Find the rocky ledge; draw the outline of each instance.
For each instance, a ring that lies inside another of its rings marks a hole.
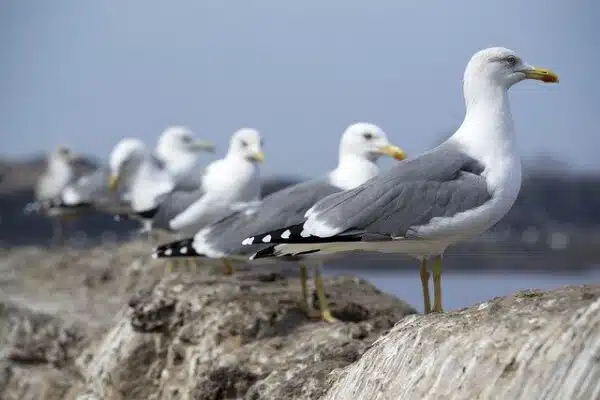
[[[600,398],[600,287],[572,287],[550,292],[524,292],[442,315],[416,315],[414,309],[404,302],[379,291],[366,281],[350,277],[330,277],[325,282],[333,313],[341,322],[333,325],[307,317],[300,306],[300,285],[294,267],[238,271],[233,277],[223,276],[220,265],[206,265],[168,274],[163,263],[147,258],[148,243],[134,241],[118,247],[100,247],[89,250],[22,248],[2,252],[0,264],[0,399],[21,399],[412,399],[437,398],[584,399]]]

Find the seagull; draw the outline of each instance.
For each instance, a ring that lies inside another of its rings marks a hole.
[[[189,177],[198,183],[191,184],[185,179],[177,183],[163,196],[156,200],[152,207],[147,207],[143,212],[138,214],[147,220],[148,229],[165,230],[169,232],[183,234],[192,234],[204,226],[214,222],[231,212],[232,208],[243,206],[258,199],[260,195],[261,184],[258,164],[264,162],[264,155],[262,149],[263,141],[259,131],[249,128],[242,128],[235,132],[230,139],[229,149],[225,157],[210,163],[200,177]],[[135,198],[138,194],[133,190],[131,196]]]
[[[35,201],[26,205],[24,211],[27,214],[38,212],[52,218],[53,228],[53,242],[58,243],[62,242],[63,230],[63,219],[73,214],[73,210],[69,210],[55,206],[60,203],[60,197],[62,192],[75,177],[74,164],[82,159],[69,148],[61,144],[51,152],[47,159],[45,170],[38,180],[34,191]]]
[[[354,250],[407,254],[421,261],[421,275],[425,313],[432,312],[429,294],[429,273],[426,262],[431,258],[434,290],[433,312],[443,312],[441,283],[442,255],[448,246],[474,237],[489,229],[509,211],[518,196],[522,180],[521,164],[516,147],[516,136],[507,91],[514,84],[527,79],[558,83],[558,76],[552,71],[530,65],[515,52],[506,48],[496,47],[482,50],[473,55],[464,72],[464,93],[466,112],[463,122],[456,132],[437,147],[415,158],[408,159],[354,189],[330,195],[317,203],[306,212],[303,221],[256,233],[243,240],[242,244],[257,243],[267,241],[273,245],[254,254],[251,259],[286,256],[322,257]]]
[[[161,202],[175,187],[176,183],[171,175],[164,167],[162,163],[149,151],[143,142],[135,138],[125,138],[118,143],[111,153],[109,161],[109,172],[107,182],[108,189],[114,192],[121,188],[125,191],[125,196],[129,204],[131,216],[143,223],[143,232],[149,231],[151,224],[151,219]]]
[[[284,188],[266,197],[259,203],[250,205],[223,218],[214,224],[204,227],[192,238],[188,238],[159,246],[152,255],[156,258],[187,257],[207,257],[223,260],[231,273],[230,260],[246,261],[249,255],[261,248],[270,246],[266,244],[260,244],[249,248],[243,247],[240,243],[244,237],[256,231],[263,231],[301,222],[306,211],[319,200],[330,194],[356,187],[377,174],[380,170],[375,161],[382,155],[388,155],[400,160],[405,158],[405,153],[399,148],[389,143],[385,132],[378,126],[368,123],[356,123],[349,126],[344,132],[340,140],[338,164],[336,168],[321,177]],[[321,317],[328,321],[334,320],[326,306],[322,280],[316,268],[314,277],[320,304],[324,305],[321,310]],[[304,304],[308,309],[308,298],[306,280],[306,266],[301,265],[302,291],[304,298]]]

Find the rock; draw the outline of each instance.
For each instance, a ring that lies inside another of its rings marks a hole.
[[[49,250],[29,248],[3,250],[0,266],[0,400],[47,399],[87,400],[156,399],[353,399],[591,399],[600,398],[600,286],[578,286],[547,292],[527,291],[444,314],[418,315],[408,304],[376,289],[364,280],[342,276],[324,280],[332,311],[341,322],[333,325],[307,317],[300,306],[301,290],[295,267],[241,268],[231,277],[222,275],[222,266],[216,263],[166,273],[165,263],[150,259],[148,239],[119,245],[107,245],[86,250],[68,248]]]
[[[333,313],[339,318],[348,317],[349,322],[332,324],[307,319],[299,306],[300,286],[298,280],[284,279],[265,281],[259,273],[253,277],[199,277],[185,273],[162,280],[150,291],[143,291],[134,295],[127,310],[114,328],[99,342],[89,346],[95,350],[84,373],[85,390],[105,399],[120,393],[129,399],[178,398],[186,393],[195,399],[253,398],[258,399],[312,399],[324,393],[327,376],[330,371],[356,361],[371,342],[400,318],[415,311],[405,303],[382,293],[366,282],[352,278],[339,277],[326,282],[333,299]],[[337,292],[354,293],[354,296],[334,296]]]
[[[441,315],[409,316],[399,321],[391,331],[376,341],[357,362],[345,368],[334,371],[329,378],[331,387],[323,398],[328,400],[399,399],[600,399],[600,285],[571,287],[549,292],[533,291],[521,292],[512,297],[500,298],[462,310]]]
[[[324,280],[333,314],[343,322],[331,324],[307,317],[300,306],[301,291],[295,268],[241,269],[232,277],[223,276],[220,268],[207,266],[171,274],[166,273],[165,264],[149,259],[147,243],[140,241],[117,247],[44,251],[34,248],[7,251],[7,259],[0,264],[0,355],[0,399],[217,399],[236,398],[259,399],[315,399],[326,392],[329,372],[356,362],[373,341],[406,315],[415,313],[414,309],[404,302],[381,292],[365,281],[351,277],[337,277]]]

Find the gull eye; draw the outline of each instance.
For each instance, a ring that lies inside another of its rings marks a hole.
[[[240,144],[242,148],[246,148],[248,145],[248,143],[244,140],[240,140]]]
[[[371,133],[364,133],[363,135],[364,139],[368,140],[372,140],[374,137],[375,136]]]
[[[191,137],[186,135],[187,136],[183,136],[182,139],[182,140],[184,143],[188,143],[191,142]]]
[[[510,65],[513,66],[517,65],[519,61],[518,57],[517,57],[513,55],[507,55],[509,56],[505,57],[505,61]]]

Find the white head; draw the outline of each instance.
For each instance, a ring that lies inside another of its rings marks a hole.
[[[249,128],[242,128],[234,133],[231,138],[228,153],[228,157],[241,157],[249,161],[262,163],[264,160],[264,156],[262,148],[263,142],[261,135],[257,130]]]
[[[208,142],[196,139],[189,128],[181,126],[173,126],[166,129],[159,137],[155,151],[156,156],[163,162],[165,168],[176,180],[188,174],[195,166],[198,160],[199,152],[202,151],[214,152],[214,146]]]
[[[499,89],[505,91],[516,83],[526,79],[533,79],[545,82],[558,82],[558,78],[556,74],[550,70],[536,67],[529,64],[520,57],[513,51],[509,49],[501,47],[494,47],[482,50],[474,54],[468,63],[464,75],[464,84],[465,96],[468,102],[486,90],[490,90]]]
[[[354,156],[372,161],[376,161],[381,155],[387,155],[399,160],[405,159],[405,154],[403,150],[389,142],[386,134],[381,128],[376,125],[368,123],[356,123],[349,126],[344,132],[340,141],[339,154],[340,159],[350,156]]]
[[[140,166],[148,154],[145,144],[138,139],[128,138],[121,140],[113,149],[110,155],[109,162],[110,175],[108,185],[111,190],[116,190],[118,183],[125,178],[131,177]]]
[[[59,163],[65,165],[69,165],[76,161],[80,160],[80,156],[75,153],[69,148],[63,145],[58,145],[50,154],[49,159],[50,163]]]
[[[166,160],[173,154],[190,153],[196,154],[201,151],[214,152],[214,146],[210,143],[195,138],[193,133],[189,128],[182,126],[171,126],[164,131],[160,136],[158,140],[156,150],[157,156]]]

